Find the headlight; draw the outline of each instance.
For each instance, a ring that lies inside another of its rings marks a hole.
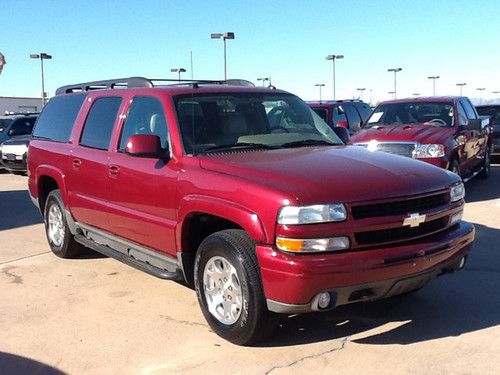
[[[464,198],[465,196],[465,188],[463,183],[461,181],[460,183],[451,187],[450,192],[450,200],[451,202],[455,202]]]
[[[414,152],[414,157],[417,158],[430,158],[443,157],[445,154],[445,149],[444,145],[440,144],[420,144],[422,145],[417,145],[417,146]]]
[[[277,237],[276,241],[276,245],[279,250],[297,253],[309,253],[316,252],[335,251],[344,250],[349,248],[350,242],[348,237],[344,236],[342,237],[338,237],[318,239],[296,239]]]
[[[278,224],[292,225],[297,224],[304,224],[321,223],[341,221],[345,220],[347,215],[345,207],[343,204],[331,204],[329,205],[294,206],[285,206],[280,209],[277,220]]]

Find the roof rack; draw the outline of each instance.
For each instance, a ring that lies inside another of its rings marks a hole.
[[[245,86],[256,87],[253,83],[249,81],[241,79],[217,80],[210,80],[168,79],[150,79],[142,77],[130,77],[128,78],[124,78],[80,83],[63,86],[56,90],[56,95],[78,92],[84,92],[93,90],[112,89],[135,88],[151,88],[156,86],[152,82],[168,82],[173,86],[189,85],[195,88],[205,84],[212,84],[236,86]]]

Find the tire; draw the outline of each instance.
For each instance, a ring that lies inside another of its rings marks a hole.
[[[217,232],[207,237],[200,245],[196,256],[194,268],[194,282],[199,304],[206,320],[214,332],[223,338],[235,344],[242,345],[249,345],[263,339],[271,334],[277,326],[277,315],[268,311],[263,291],[259,267],[255,252],[255,242],[242,230],[231,229]]]
[[[454,173],[461,177],[461,172],[459,164],[457,159],[452,159],[451,164],[450,162],[449,170]]]
[[[489,178],[491,169],[490,162],[491,164],[490,155],[490,149],[488,146],[485,152],[482,170],[479,174],[478,176],[483,179],[485,179]]]
[[[60,191],[57,189],[51,191],[47,197],[44,212],[44,217],[45,231],[50,248],[55,255],[62,258],[73,258],[81,254],[85,251],[85,247],[75,241],[73,236],[70,231],[66,220],[64,204],[60,195]]]

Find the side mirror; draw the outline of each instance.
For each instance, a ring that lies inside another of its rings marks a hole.
[[[344,144],[348,144],[350,140],[350,137],[348,129],[344,127],[342,127],[336,126],[338,127],[334,127],[333,130],[335,133],[341,140]]]
[[[125,153],[129,155],[138,157],[155,158],[162,158],[163,155],[161,146],[160,139],[157,135],[152,135],[138,134],[130,137],[127,141],[125,149]]]

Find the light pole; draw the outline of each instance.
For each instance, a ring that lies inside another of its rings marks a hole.
[[[321,84],[319,83],[314,85],[317,87],[319,87],[319,100],[321,104],[322,101],[322,87],[326,86],[324,85],[326,84]]]
[[[40,53],[38,54],[30,54],[30,58],[35,59],[40,59],[41,65],[41,74],[42,94],[41,92],[42,100],[42,108],[44,107],[45,103],[45,98],[44,79],[44,73],[43,60],[46,59],[52,59],[52,56],[46,53]]]
[[[366,88],[357,88],[357,89],[359,92],[359,99],[362,100],[362,95],[364,90],[366,90]]]
[[[439,76],[428,76],[428,79],[432,79],[433,81],[433,96],[437,95],[435,93],[435,83],[436,79],[438,79],[441,77]]]
[[[262,86],[265,87],[265,83],[266,81],[270,81],[270,78],[268,77],[263,77],[261,78],[257,78],[257,81],[262,81]]]
[[[397,89],[396,74],[402,70],[402,68],[390,68],[389,67],[388,72],[394,72],[394,99],[398,98],[397,97]]]
[[[336,100],[336,75],[335,64],[335,60],[342,59],[344,58],[344,55],[329,55],[324,58],[327,60],[332,60],[333,70],[333,100]]]
[[[493,94],[500,94],[500,91],[492,91]]]
[[[477,89],[480,93],[480,98],[482,101],[483,96],[482,98],[482,92],[486,89],[484,88],[477,88],[476,91]]]
[[[222,38],[223,39],[224,49],[224,80],[227,80],[227,68],[226,49],[226,40],[229,39],[235,39],[235,35],[234,32],[226,32],[224,33],[212,33],[211,36],[212,39],[218,39]]]
[[[460,87],[460,96],[462,96],[463,92],[463,86],[467,85],[465,84],[467,83],[458,83],[455,85]]]
[[[412,95],[416,97],[420,96],[420,93],[412,93]]]
[[[388,91],[388,94],[392,95],[395,100],[395,91]]]
[[[181,73],[187,72],[185,68],[173,68],[172,67],[171,72],[177,72],[178,74],[178,80],[180,83],[181,79]]]

